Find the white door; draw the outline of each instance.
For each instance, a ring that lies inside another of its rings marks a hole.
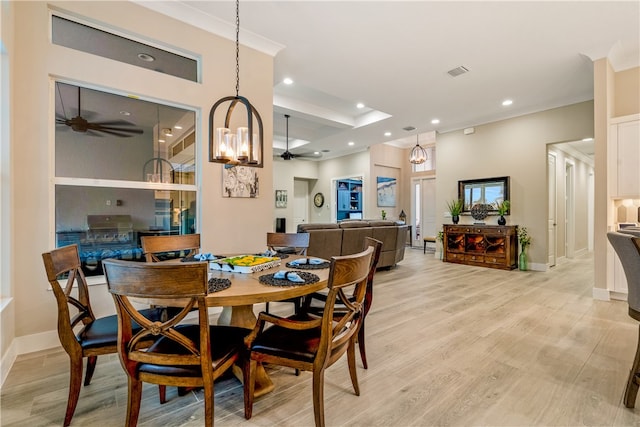
[[[436,192],[436,182],[434,178],[415,180],[413,184],[413,232],[413,244],[417,246],[422,246],[423,242],[422,237],[426,236],[431,237],[435,237],[442,224],[436,224],[436,212],[435,208]]]
[[[287,232],[296,232],[298,224],[308,223],[309,207],[309,189],[307,180],[294,179],[294,187],[293,220],[293,224],[287,224]]]
[[[557,205],[556,201],[557,193],[556,185],[557,181],[556,176],[556,156],[552,153],[548,153],[548,263],[550,267],[556,266],[556,256],[557,234],[556,224],[557,210]]]
[[[573,258],[575,250],[575,234],[574,230],[575,224],[575,218],[574,209],[575,205],[574,192],[574,164],[568,161],[565,161],[565,210],[566,214],[565,219],[565,253],[567,258]]]
[[[441,225],[436,224],[436,211],[435,207],[436,195],[436,182],[434,178],[429,179],[422,179],[421,185],[422,189],[422,236],[435,237]],[[420,241],[419,245],[423,243]]]

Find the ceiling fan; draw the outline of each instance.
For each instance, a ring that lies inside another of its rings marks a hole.
[[[98,122],[90,122],[81,115],[81,88],[78,86],[78,115],[70,119],[66,118],[66,114],[59,85],[57,85],[64,116],[62,117],[56,117],[56,124],[63,124],[70,127],[73,131],[101,137],[103,136],[100,132],[118,137],[130,137],[136,134],[143,134],[143,130],[135,128],[125,127],[123,126],[135,126],[134,124],[123,120],[119,120]]]
[[[308,153],[294,154],[289,151],[289,121],[290,115],[286,114],[284,116],[286,120],[286,148],[284,152],[279,156],[284,160],[290,160],[296,158],[317,158],[321,157],[321,153],[315,154],[317,153]]]

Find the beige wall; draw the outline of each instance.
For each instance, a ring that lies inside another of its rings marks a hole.
[[[310,197],[309,198],[309,222],[320,222],[315,220],[319,211],[324,208],[317,209],[313,204],[312,195],[316,193],[311,191],[316,182],[318,174],[318,163],[314,161],[310,161],[298,159],[286,160],[276,159],[273,163],[273,187],[274,191],[271,196],[273,201],[273,228],[271,231],[275,230],[275,218],[286,218],[287,232],[295,232],[297,226],[294,222],[294,179],[300,179],[308,181]],[[275,190],[287,190],[288,202],[286,208],[275,208]]]
[[[411,210],[411,201],[410,194],[405,172],[411,169],[405,150],[400,148],[384,144],[378,144],[370,147],[370,161],[372,174],[372,180],[371,184],[368,188],[372,197],[368,198],[369,206],[369,213],[368,218],[381,218],[381,210],[384,209],[387,215],[387,219],[393,220],[397,220],[402,209],[409,217]],[[397,179],[396,207],[378,207],[377,204],[376,180],[378,176],[383,177],[391,177]]]
[[[640,113],[640,67],[637,67],[615,73],[615,103],[614,108],[616,118],[617,117]]]
[[[547,263],[547,144],[579,140],[593,135],[593,102],[584,102],[577,104],[483,125],[475,126],[475,134],[464,135],[462,130],[438,135],[436,144],[438,160],[436,191],[437,195],[436,212],[441,214],[443,223],[450,223],[450,218],[445,218],[446,201],[458,198],[457,189],[458,180],[510,176],[511,198],[511,214],[507,219],[507,224],[526,226],[532,238],[532,244],[529,249],[529,262],[543,266]],[[463,216],[460,223],[472,223],[473,219],[469,216]]]
[[[370,159],[368,150],[339,158],[320,162],[318,166],[318,180],[311,190],[311,195],[321,191],[325,196],[325,207],[320,209],[315,209],[313,222],[330,222],[332,218],[332,211],[334,220],[337,200],[336,193],[332,187],[332,180],[347,178],[351,177],[362,176],[364,181],[363,206],[363,218],[367,218],[373,214],[371,206],[371,199],[375,193],[371,193]],[[375,199],[373,202],[375,207]]]
[[[52,175],[53,113],[53,76],[112,90],[189,106],[198,112],[197,125],[202,194],[200,231],[204,250],[217,253],[261,250],[265,243],[256,237],[272,229],[273,188],[271,155],[273,58],[241,46],[240,94],[248,97],[260,113],[264,121],[265,147],[265,167],[258,170],[260,181],[260,196],[256,199],[222,199],[222,165],[207,162],[208,112],[213,103],[221,97],[235,94],[234,46],[232,42],[128,2],[14,2],[16,47],[12,53],[12,131],[11,145],[14,152],[13,165],[17,165],[12,189],[15,198],[10,209],[15,219],[11,252],[14,256],[12,281],[15,300],[15,332],[18,337],[54,330],[56,313],[53,295],[48,291],[40,255],[54,246],[53,195],[50,179]],[[203,76],[200,84],[50,44],[49,4],[75,15],[97,21],[111,27],[201,55]],[[104,286],[93,286],[91,290],[97,314],[114,313],[113,304]],[[244,212],[256,214],[244,216],[240,224],[235,219]]]

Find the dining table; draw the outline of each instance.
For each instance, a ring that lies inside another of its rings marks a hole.
[[[254,304],[279,301],[304,296],[326,288],[329,275],[329,260],[322,260],[322,264],[313,266],[309,262],[307,268],[288,266],[292,261],[305,258],[316,260],[320,259],[302,255],[287,254],[282,256],[280,265],[259,271],[247,273],[209,269],[209,280],[230,281],[230,285],[225,289],[208,293],[206,299],[208,307],[223,307],[218,319],[218,324],[237,326],[252,329],[258,320],[254,310]],[[260,281],[261,276],[272,275],[280,271],[291,271],[314,274],[318,279],[310,283],[289,283],[282,285],[265,284]],[[274,390],[274,384],[260,363],[257,369],[254,396],[258,397]],[[155,301],[151,298],[138,301],[150,304],[158,304],[180,307],[186,304],[188,300],[182,299]],[[242,373],[239,367],[233,366],[234,373],[242,382]]]

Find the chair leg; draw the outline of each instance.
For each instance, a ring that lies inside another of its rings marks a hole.
[[[252,416],[252,412],[255,388],[255,378],[257,366],[257,361],[249,359],[245,364],[243,371],[244,393],[244,404],[245,418],[249,420]]]
[[[624,403],[627,408],[634,408],[639,387],[640,383],[640,326],[639,331],[638,343],[636,352],[634,360],[628,379],[624,397]]]
[[[166,403],[166,386],[164,385],[160,385],[158,386],[159,398],[160,404],[162,404]]]
[[[204,425],[207,427],[213,427],[214,423],[214,385],[213,376],[211,381],[203,381],[204,394],[205,416],[205,421]]]
[[[359,396],[360,394],[359,386],[357,376],[356,364],[355,357],[355,336],[350,341],[347,350],[347,355],[349,371],[352,384],[356,395]]]
[[[266,302],[265,305],[265,312],[268,313],[269,313],[269,302]]]
[[[323,395],[324,385],[324,369],[318,370],[313,370],[313,402],[315,422],[315,427],[324,427],[325,423],[324,414],[324,399]]]
[[[89,385],[91,380],[94,373],[97,360],[97,356],[88,356],[87,359],[87,365],[85,377],[84,386],[88,386]]]
[[[83,360],[80,356],[78,360],[70,359],[70,379],[68,400],[67,405],[63,427],[69,426],[77,405],[82,382],[83,364]]]
[[[365,325],[364,321],[363,321],[358,332],[358,342],[359,350],[364,369],[368,369],[368,365],[366,356],[365,337]]]
[[[142,382],[131,377],[128,377],[128,391],[127,414],[127,427],[133,427],[137,426],[141,403],[142,386]]]

